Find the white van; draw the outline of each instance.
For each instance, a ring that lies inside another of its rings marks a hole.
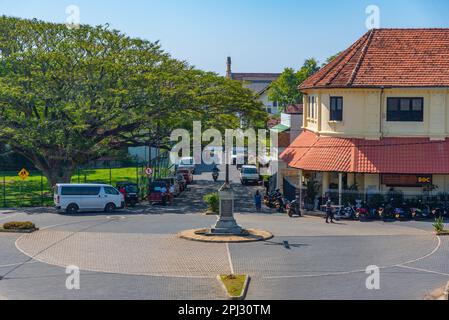
[[[257,184],[260,180],[260,175],[256,166],[252,165],[244,165],[241,170],[240,177],[242,185],[246,185],[250,183]]]
[[[109,185],[99,184],[57,184],[55,188],[54,201],[57,210],[69,214],[75,214],[81,211],[104,211],[108,213],[112,213],[117,209],[123,209],[125,206],[125,202],[124,195],[120,193],[117,189]]]

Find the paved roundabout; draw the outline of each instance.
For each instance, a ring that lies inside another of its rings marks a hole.
[[[78,266],[83,272],[121,276],[154,278],[158,281],[176,280],[181,287],[190,281],[205,281],[212,286],[200,286],[205,295],[194,296],[182,294],[173,298],[223,298],[213,285],[216,274],[241,273],[250,274],[253,280],[248,299],[317,299],[340,298],[344,299],[411,298],[418,299],[449,280],[449,268],[447,264],[448,244],[446,240],[434,236],[428,224],[406,223],[387,224],[380,222],[367,223],[347,222],[327,226],[321,218],[311,217],[291,219],[286,216],[242,214],[236,218],[243,227],[268,230],[275,235],[274,239],[256,243],[223,244],[194,242],[181,239],[176,235],[182,230],[203,227],[213,224],[215,217],[189,214],[145,215],[131,213],[109,217],[99,216],[66,217],[47,213],[29,218],[44,227],[41,231],[16,237],[15,248],[29,258],[26,263],[38,263],[43,266],[53,266],[62,269],[70,265]],[[365,286],[366,276],[365,269],[373,264],[381,269],[385,289],[378,292],[368,291]]]

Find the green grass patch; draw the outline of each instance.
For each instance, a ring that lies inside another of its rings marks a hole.
[[[31,171],[29,177],[26,181],[22,181],[18,175],[18,172],[7,171],[9,172],[0,172],[0,207],[26,207],[49,206],[53,206],[53,193],[47,179],[37,171]],[[138,183],[142,190],[141,197],[145,196],[146,191],[145,188],[147,184],[147,178],[144,174],[143,167],[126,167],[128,168],[106,169],[94,169],[76,170],[71,181],[73,183],[101,183],[110,184],[114,186],[119,182],[127,181],[131,182]],[[172,170],[167,168],[156,168],[155,177],[170,175]]]
[[[231,297],[238,297],[242,296],[245,288],[245,284],[247,277],[247,275],[222,275],[221,274],[220,279],[223,283],[228,293]]]

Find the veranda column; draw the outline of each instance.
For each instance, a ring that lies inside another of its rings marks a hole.
[[[304,208],[303,205],[303,182],[302,184],[303,178],[303,171],[301,170],[299,170],[298,175],[299,195],[300,205],[302,210]]]
[[[343,173],[339,173],[338,189],[339,191],[339,206],[342,206],[343,187]]]
[[[324,198],[326,197],[329,190],[330,179],[330,175],[329,172],[323,172],[322,177],[322,197]]]

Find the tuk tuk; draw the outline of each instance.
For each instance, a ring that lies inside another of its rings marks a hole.
[[[167,193],[163,194],[165,193],[162,192],[163,188],[167,188],[167,183],[162,181],[155,181],[150,184],[148,199],[149,203],[152,204],[166,204],[167,200]]]
[[[136,206],[139,202],[139,189],[137,184],[136,183],[126,182],[118,182],[116,188],[120,191],[124,191],[125,200],[125,204],[132,207]]]
[[[181,185],[180,185],[175,177],[167,177],[169,178],[164,178],[156,180],[156,181],[160,181],[163,182],[168,185],[174,187],[174,192],[173,196],[176,197],[178,197],[182,192]]]

